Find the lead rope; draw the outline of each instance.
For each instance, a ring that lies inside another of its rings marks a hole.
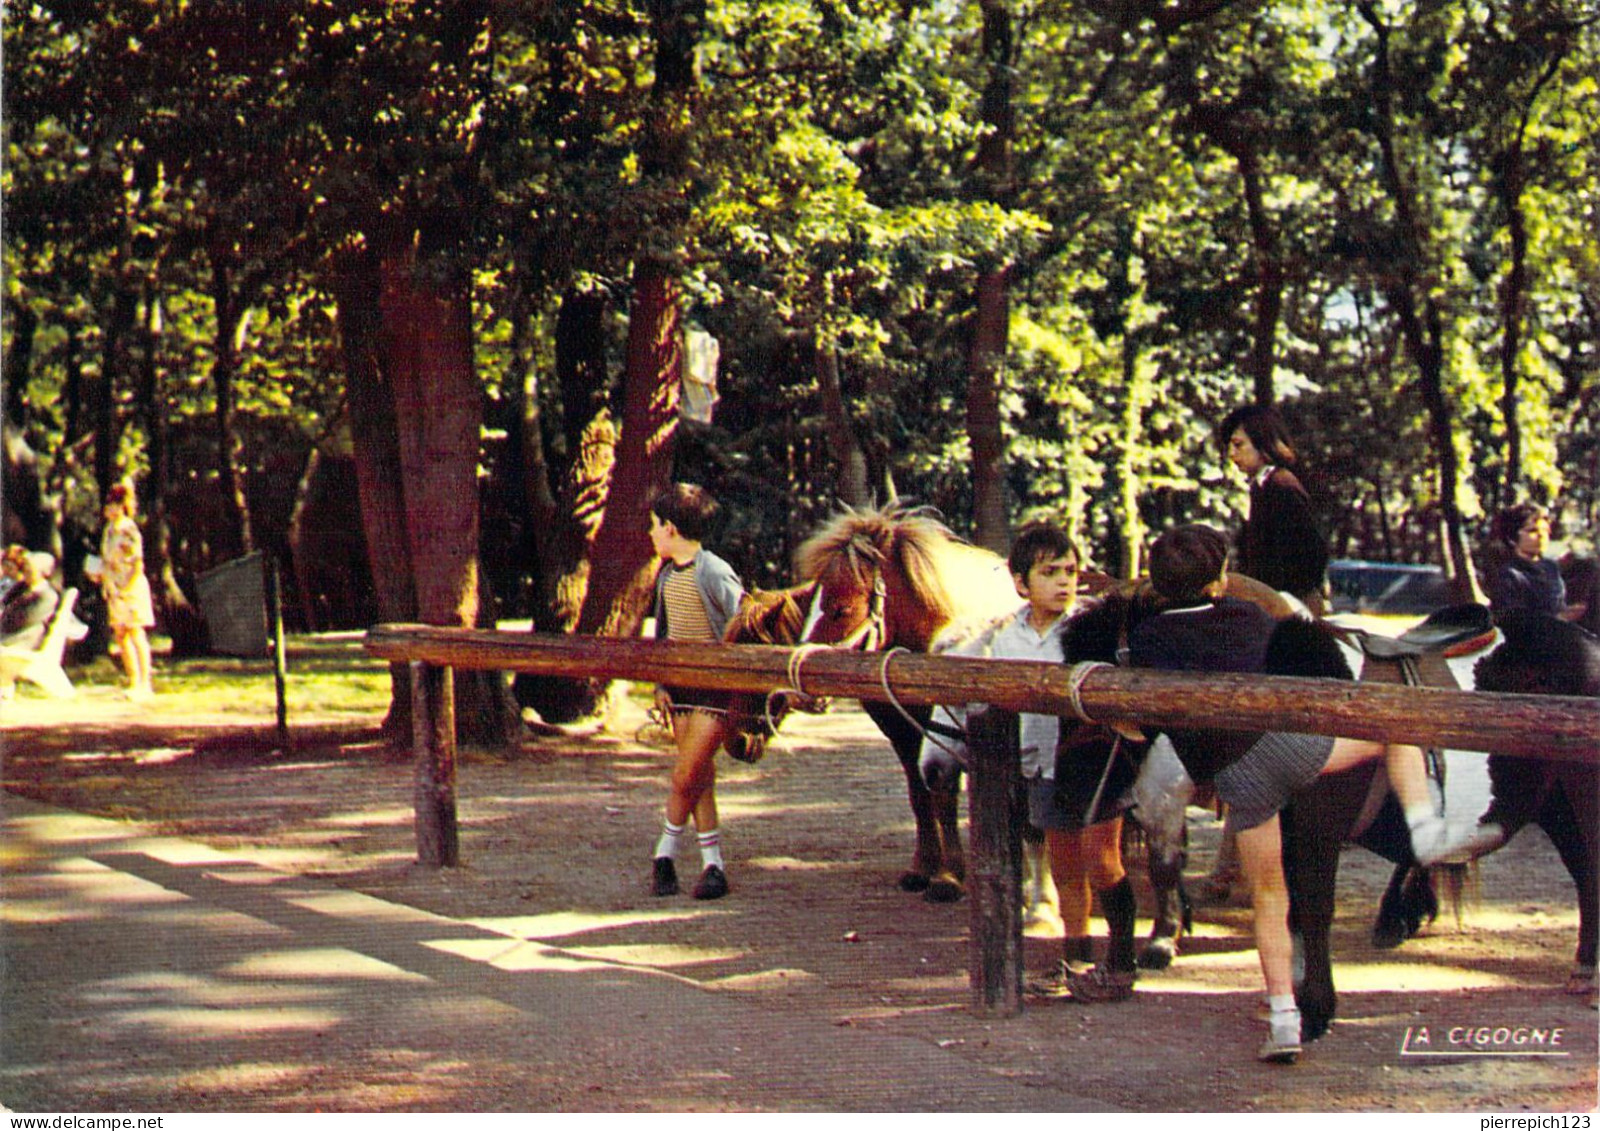
[[[1073,664],[1068,674],[1068,688],[1069,700],[1075,719],[1090,725],[1100,725],[1084,708],[1081,697],[1082,688],[1088,677],[1100,668],[1110,668],[1116,665],[1098,661],[1085,661]],[[1082,823],[1085,828],[1092,823],[1091,818],[1102,800],[1112,766],[1121,750],[1122,736],[1118,733],[1114,739],[1094,793],[1084,812]]]
[[[909,653],[908,649],[897,646],[884,652],[879,674],[880,686],[887,700],[899,713],[923,738],[948,755],[965,769],[970,770],[970,756],[961,750],[945,741],[928,726],[921,723],[901,704],[889,681],[889,666],[895,654]],[[954,736],[959,736],[964,744],[968,733],[964,726],[951,728]]]
[[[831,646],[822,644],[802,644],[791,651],[787,663],[786,673],[789,686],[770,691],[763,704],[763,711],[766,724],[772,734],[776,734],[779,725],[772,712],[773,704],[777,698],[790,696],[816,704],[823,704],[823,700],[804,691],[801,676],[805,659],[816,652],[831,650]]]

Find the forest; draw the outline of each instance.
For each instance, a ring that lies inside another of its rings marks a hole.
[[[1589,0],[297,0],[6,0],[4,10],[4,539],[56,554],[70,584],[95,546],[104,492],[123,478],[137,485],[160,626],[178,656],[205,647],[193,579],[256,550],[283,564],[288,620],[305,631],[403,621],[466,626],[529,617],[537,630],[632,635],[647,611],[649,498],[674,478],[705,484],[726,510],[715,546],[755,586],[788,584],[794,546],[835,508],[898,499],[934,507],[964,537],[1002,551],[1019,520],[1051,516],[1072,529],[1101,570],[1132,577],[1151,538],[1176,520],[1237,525],[1246,497],[1212,430],[1235,404],[1275,403],[1291,422],[1335,556],[1438,565],[1468,591],[1488,515],[1523,498],[1548,504],[1565,547],[1591,554],[1600,497],[1600,144],[1600,9]],[[490,738],[516,708],[486,679],[460,711]]]

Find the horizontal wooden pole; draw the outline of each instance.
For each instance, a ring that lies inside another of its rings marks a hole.
[[[812,695],[886,701],[885,682],[903,705],[982,702],[1009,710],[1069,716],[1073,713],[1068,667],[1049,663],[901,653],[872,653],[750,645],[701,644],[391,624],[369,630],[364,646],[371,655],[389,661],[418,661],[455,668],[524,672],[577,678],[634,679],[691,687],[762,694],[792,686],[790,673],[798,669],[800,690]],[[1096,669],[1081,685],[1079,700],[1094,719],[1128,721],[1152,727],[1304,732],[1600,764],[1600,706],[1585,698],[1473,692],[1278,676],[1190,674],[1110,667]]]

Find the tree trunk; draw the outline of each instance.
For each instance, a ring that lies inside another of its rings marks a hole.
[[[610,308],[609,298],[603,290],[567,292],[557,321],[555,362],[563,409],[562,423],[568,459],[556,487],[550,524],[541,529],[541,568],[549,587],[545,615],[552,630],[570,631],[578,621],[589,582],[589,553],[605,512],[606,495],[615,461],[617,436],[609,399],[604,325]]]
[[[333,280],[346,376],[347,400],[363,532],[370,561],[379,619],[386,622],[414,622],[418,616],[409,545],[406,538],[397,425],[391,387],[381,364],[379,346],[379,281],[375,257],[367,253],[351,256]],[[411,689],[409,669],[403,662],[391,664],[391,705],[383,730],[393,741],[408,741],[411,731]]]
[[[1135,456],[1143,441],[1143,400],[1139,370],[1139,340],[1133,333],[1125,331],[1122,339],[1123,395],[1121,435],[1116,463],[1120,518],[1121,578],[1132,579],[1140,575],[1144,530],[1139,511],[1140,478]]]
[[[571,632],[578,622],[589,585],[591,552],[603,516],[616,453],[617,434],[609,405],[604,325],[610,302],[603,289],[585,291],[570,290],[564,295],[555,330],[555,365],[562,406],[562,434],[567,458],[556,479],[554,494],[544,498],[551,485],[530,483],[528,490],[536,500],[530,518],[535,598],[533,631]],[[546,723],[567,723],[593,713],[596,703],[591,683],[519,672],[512,684],[517,703],[534,709]],[[522,424],[525,469],[536,466],[532,449],[537,447],[543,462],[543,430],[537,412],[537,390],[530,378]]]
[[[1275,399],[1274,365],[1276,333],[1282,310],[1283,271],[1274,230],[1265,205],[1259,159],[1254,149],[1242,146],[1236,156],[1244,186],[1254,255],[1257,290],[1253,338],[1248,368],[1252,379],[1255,404],[1270,405]]]
[[[24,301],[12,305],[13,329],[11,345],[3,360],[4,413],[0,426],[3,430],[3,500],[4,530],[0,531],[6,543],[19,542],[34,550],[49,550],[59,558],[59,540],[56,517],[46,504],[45,490],[36,453],[26,439],[27,407],[24,397],[30,371],[38,319]]]
[[[1430,292],[1423,272],[1423,236],[1411,187],[1402,174],[1394,138],[1393,106],[1394,82],[1389,63],[1389,30],[1373,2],[1362,0],[1357,10],[1375,33],[1375,53],[1372,71],[1372,128],[1381,156],[1380,175],[1395,209],[1399,250],[1395,264],[1385,273],[1384,291],[1397,316],[1408,353],[1418,370],[1420,393],[1429,416],[1430,431],[1437,461],[1445,570],[1458,601],[1481,601],[1459,504],[1460,467],[1454,444],[1453,416],[1444,388],[1444,318],[1437,300]]]
[[[661,265],[641,263],[636,269],[625,366],[623,416],[616,463],[603,518],[593,544],[591,579],[577,627],[578,633],[611,636],[635,636],[649,608],[655,563],[647,536],[649,506],[655,495],[670,484],[681,393],[681,316],[676,282]]]
[[[973,522],[976,543],[1004,556],[1011,544],[1005,501],[1005,451],[1000,408],[1000,390],[1009,334],[1009,266],[998,262],[981,269],[976,284],[975,310],[969,347],[966,425],[972,458]],[[1015,133],[1015,113],[1012,100],[1016,61],[1009,4],[1002,0],[982,0],[982,52],[987,75],[979,112],[988,130],[979,143],[974,170],[979,190],[986,199],[1006,206],[1014,195],[1012,151]]]
[[[851,426],[842,395],[837,349],[833,344],[817,340],[813,350],[814,368],[828,444],[840,469],[836,490],[838,499],[849,507],[864,508],[871,504],[871,493],[868,483],[867,460]]]
[[[215,315],[214,363],[212,373],[215,400],[214,417],[216,431],[218,480],[222,500],[229,519],[231,543],[216,548],[223,558],[237,557],[254,549],[251,519],[240,460],[242,447],[234,425],[234,380],[237,369],[237,335],[243,322],[244,313],[232,287],[231,275],[225,261],[214,254],[212,258],[212,293]]]
[[[112,297],[108,323],[104,332],[100,373],[91,390],[93,425],[95,436],[95,476],[100,498],[104,499],[110,488],[117,480],[117,457],[120,435],[116,413],[116,388],[121,377],[130,371],[129,344],[135,330],[138,308],[137,294],[120,277],[120,268]]]
[[[474,369],[470,294],[464,279],[442,281],[419,270],[412,241],[386,252],[379,264],[380,290],[378,295],[380,360],[392,392],[401,476],[404,523],[419,620],[427,625],[472,627],[479,618],[479,507],[477,471],[482,425],[482,392]],[[504,678],[495,672],[457,678],[458,740],[496,747],[512,741],[517,721]]]
[[[147,281],[143,301],[144,317],[138,331],[140,350],[139,393],[150,471],[144,486],[142,503],[146,517],[146,575],[151,582],[157,619],[170,638],[173,657],[190,657],[204,654],[207,649],[206,627],[202,615],[180,587],[171,558],[171,517],[167,504],[167,489],[171,475],[169,432],[165,399],[161,387],[158,350],[163,323],[160,294],[154,280]]]
[[[1001,370],[1006,350],[1009,315],[1009,270],[1005,268],[980,274],[977,287],[978,298],[968,365],[969,379],[966,403],[966,424],[972,459],[971,472],[974,514],[974,541],[1003,556],[1009,549],[1009,531],[1005,503],[1005,452],[1000,409]]]

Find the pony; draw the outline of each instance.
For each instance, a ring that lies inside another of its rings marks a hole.
[[[753,594],[730,623],[725,638],[730,642],[822,645],[888,653],[897,649],[922,653],[1017,609],[1019,602],[1006,562],[994,553],[961,540],[927,509],[896,503],[877,509],[845,508],[801,545],[796,556],[800,583],[791,589]],[[932,709],[864,701],[863,708],[891,744],[902,767],[916,829],[913,859],[898,881],[902,890],[921,893],[932,902],[952,902],[964,895],[965,861],[958,832],[958,791],[953,785],[928,786],[916,768],[919,749]],[[772,713],[746,710],[761,724],[775,722],[800,697],[790,696]],[[798,658],[796,676],[803,676],[803,654]]]
[[[1491,815],[1505,829],[1505,843],[1530,824],[1545,830],[1574,883],[1578,894],[1580,928],[1574,964],[1565,987],[1568,993],[1596,995],[1597,942],[1600,938],[1600,887],[1597,846],[1600,836],[1600,766],[1566,761],[1550,761],[1490,754],[1488,764],[1493,797]],[[1477,690],[1530,694],[1549,694],[1600,698],[1600,640],[1577,625],[1543,614],[1520,610],[1501,614],[1498,624],[1504,642],[1476,663],[1473,673]]]
[[[1381,759],[1338,773],[1321,776],[1296,795],[1281,815],[1285,871],[1290,893],[1290,922],[1298,943],[1303,970],[1295,992],[1302,1015],[1302,1040],[1314,1040],[1326,1033],[1336,1011],[1330,946],[1340,849],[1348,840],[1410,869],[1417,867],[1400,803],[1379,779]],[[1595,846],[1600,769],[1570,763],[1546,764],[1496,755],[1505,789],[1527,803],[1525,823],[1537,823],[1549,832],[1577,886],[1580,900],[1580,934],[1576,964],[1568,989],[1593,993],[1596,933]],[[1500,628],[1507,641],[1477,664],[1476,685],[1485,690],[1600,695],[1600,642],[1576,627],[1548,618],[1523,626],[1519,618]],[[1321,623],[1291,617],[1280,621],[1267,652],[1264,669],[1268,674],[1352,679],[1351,668],[1333,628]],[[1077,616],[1068,631],[1068,662],[1096,658],[1156,608],[1154,603],[1123,594]],[[1509,818],[1507,834],[1521,826]],[[1370,799],[1382,793],[1375,812]]]

